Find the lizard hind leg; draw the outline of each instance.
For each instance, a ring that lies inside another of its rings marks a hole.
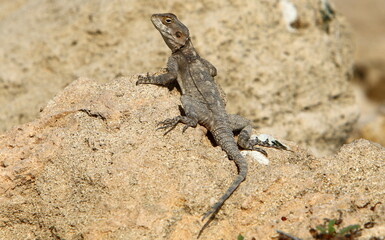
[[[230,116],[229,114],[229,119],[231,127],[234,132],[239,132],[238,136],[238,140],[237,142],[238,146],[242,148],[242,149],[258,151],[267,156],[267,155],[266,151],[260,148],[256,147],[255,148],[256,142],[251,139],[252,127],[250,121],[240,115],[232,114]]]
[[[246,119],[241,116],[233,114],[235,115],[229,115],[230,123],[233,131],[240,131],[238,138],[238,145],[242,148],[247,150],[251,150],[258,151],[267,156],[266,151],[256,146],[268,147],[283,150],[289,150],[287,147],[271,136],[266,134],[255,135],[251,136],[252,131],[252,127],[249,120]]]

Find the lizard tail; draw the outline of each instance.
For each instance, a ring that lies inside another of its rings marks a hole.
[[[204,230],[210,223],[215,217],[218,212],[225,202],[227,200],[246,178],[248,168],[246,159],[240,154],[238,147],[231,135],[231,142],[229,137],[224,139],[222,135],[218,140],[219,145],[221,145],[222,149],[227,153],[230,159],[234,160],[235,163],[238,169],[238,175],[227,190],[222,196],[212,207],[209,211],[204,214],[202,221],[208,217],[208,219],[199,232],[197,239],[201,234]],[[213,133],[215,139],[216,138],[215,133]]]
[[[205,213],[202,219],[202,221],[209,216],[208,220],[205,223],[199,232],[197,239],[198,238],[199,238],[202,233],[207,227],[215,217],[224,203],[232,194],[239,186],[245,179],[247,171],[247,166],[245,170],[244,168],[244,171],[241,171],[228,189],[223,196],[219,199],[217,203],[215,203],[209,211]]]

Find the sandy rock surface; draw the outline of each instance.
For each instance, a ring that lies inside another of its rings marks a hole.
[[[83,76],[104,82],[117,76],[156,71],[166,66],[166,61],[170,52],[148,18],[152,13],[172,11],[189,27],[194,45],[202,55],[218,68],[218,80],[227,94],[229,112],[238,113],[252,120],[260,132],[268,132],[277,137],[289,139],[309,148],[317,155],[325,155],[338,149],[345,141],[358,117],[358,111],[350,84],[353,51],[351,34],[344,20],[338,15],[327,25],[322,24],[319,1],[292,0],[296,6],[298,18],[289,32],[283,17],[279,1],[222,1],[206,0],[190,2],[180,1],[134,1],[130,0],[102,1],[52,1],[46,0],[20,1],[2,1],[3,10],[0,20],[0,31],[5,38],[0,38],[0,94],[0,104],[5,107],[0,108],[0,129],[5,130],[20,123],[25,123],[35,118],[40,108],[45,106],[46,102],[77,77]],[[325,26],[329,26],[329,34],[325,30]]]
[[[303,239],[311,239],[309,229],[323,223],[325,218],[343,218],[341,227],[359,223],[363,228],[361,239],[385,236],[385,151],[384,147],[366,140],[358,140],[341,147],[355,124],[358,113],[350,82],[353,57],[352,36],[343,18],[338,15],[327,25],[322,23],[318,1],[293,0],[300,18],[288,29],[282,17],[279,1],[168,1],[132,0],[98,1],[0,0],[0,33],[5,37],[0,38],[0,127],[4,134],[0,136],[0,238],[5,240],[32,239],[195,239],[202,225],[201,217],[227,188],[236,174],[236,168],[220,148],[214,144],[204,128],[188,129],[183,135],[180,126],[166,136],[155,128],[158,121],[178,115],[179,93],[177,88],[163,88],[155,86],[135,86],[136,73],[156,72],[165,66],[169,51],[148,18],[152,13],[172,11],[189,27],[194,45],[202,55],[218,68],[218,79],[227,95],[229,112],[238,113],[253,120],[257,132],[271,134],[289,146],[294,152],[268,149],[270,165],[261,165],[248,156],[249,172],[248,178],[227,202],[200,239],[236,239],[239,233],[247,239],[272,239],[277,229]]]
[[[0,137],[0,169],[1,193],[0,234],[3,239],[194,239],[202,225],[201,216],[228,187],[236,173],[236,168],[219,147],[212,144],[202,127],[189,129],[183,134],[180,125],[166,136],[155,130],[157,121],[178,115],[179,91],[155,86],[135,86],[136,77],[126,78],[122,77],[105,84],[98,84],[94,81],[83,78],[72,83],[49,103],[37,120],[13,129]],[[262,165],[248,158],[250,168],[248,178],[227,202],[201,239],[235,239],[240,234],[250,239],[270,239],[278,229],[306,239],[310,238],[309,229],[323,222],[323,218],[338,218],[340,210],[343,214],[343,225],[358,224],[362,226],[368,222],[376,222],[374,227],[363,231],[363,238],[370,236],[383,236],[385,232],[385,205],[381,203],[385,197],[383,177],[385,173],[385,148],[362,139],[341,148],[337,154],[329,157],[318,158],[291,142],[282,141],[295,152],[268,149],[270,165]]]

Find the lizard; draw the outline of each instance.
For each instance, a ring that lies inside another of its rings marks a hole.
[[[175,128],[178,123],[184,123],[183,132],[190,127],[194,128],[199,124],[205,127],[212,135],[215,141],[227,155],[230,160],[234,161],[238,171],[238,174],[228,189],[222,196],[203,216],[202,221],[208,218],[198,234],[198,238],[204,230],[215,217],[225,202],[246,178],[248,167],[245,157],[241,153],[239,147],[246,150],[252,150],[257,151],[267,156],[266,151],[256,146],[257,145],[287,150],[286,146],[275,140],[271,140],[264,136],[263,139],[251,139],[252,126],[248,120],[239,115],[226,113],[225,103],[220,91],[219,85],[215,82],[214,78],[217,74],[217,69],[208,61],[202,58],[195,49],[191,41],[189,30],[173,13],[152,14],[151,20],[155,28],[159,31],[165,42],[172,52],[171,56],[168,59],[166,72],[159,75],[139,75],[136,85],[143,84],[153,84],[162,86],[166,86],[170,83],[177,81],[181,91],[181,101],[184,111],[184,115],[177,116],[158,123],[158,129],[166,129],[165,134]],[[239,133],[237,143],[234,138],[234,132]]]

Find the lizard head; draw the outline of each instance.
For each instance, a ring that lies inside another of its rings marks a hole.
[[[156,29],[160,32],[164,40],[170,49],[174,52],[184,46],[189,38],[189,31],[187,27],[181,23],[175,15],[171,13],[164,13],[162,14],[152,14],[151,20]]]

